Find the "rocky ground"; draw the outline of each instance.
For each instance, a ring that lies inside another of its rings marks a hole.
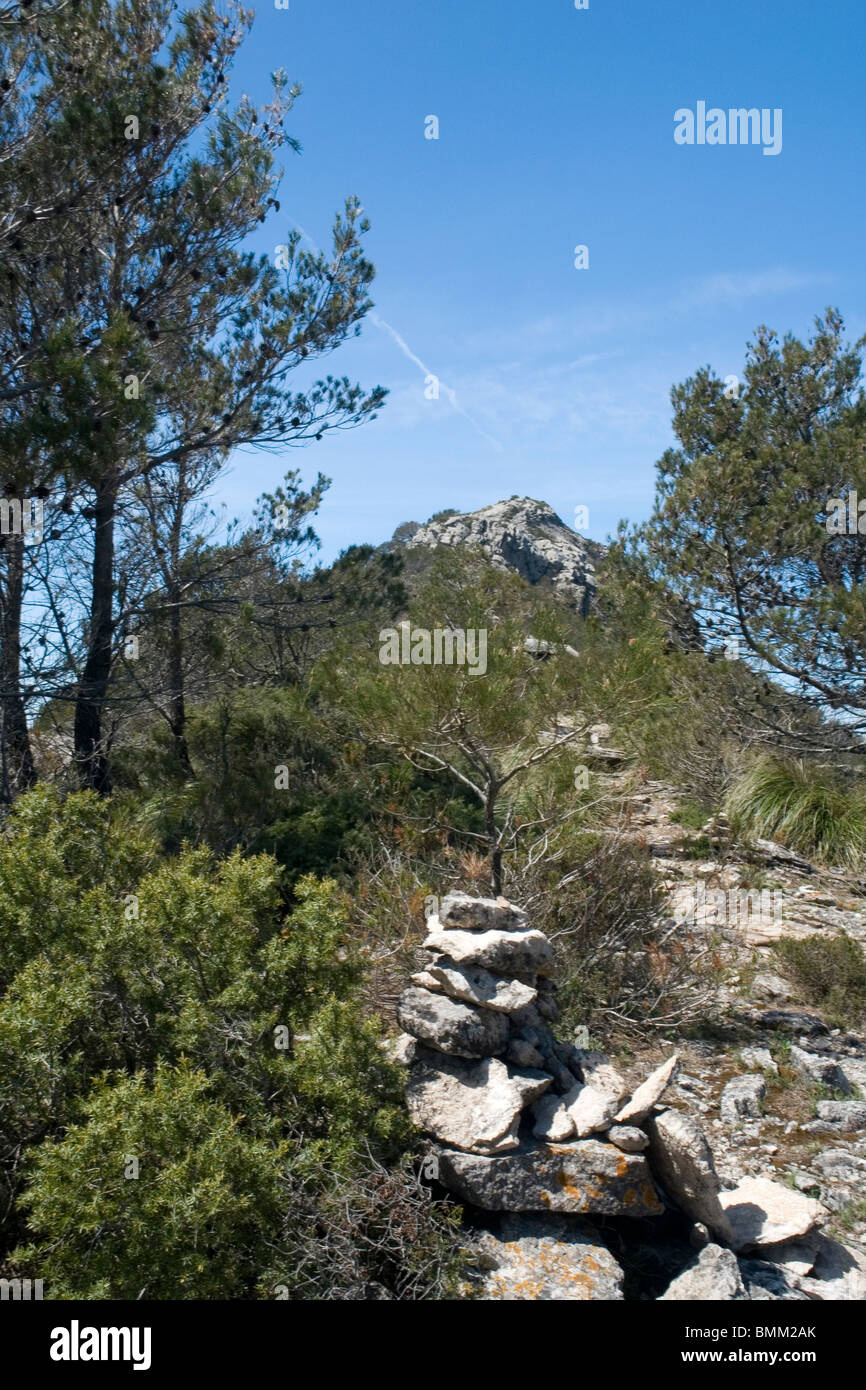
[[[822,870],[777,845],[762,841],[748,852],[728,843],[723,826],[710,825],[717,853],[693,859],[687,842],[698,837],[671,819],[678,803],[674,791],[651,782],[631,794],[631,832],[640,839],[670,893],[669,909],[689,921],[687,932],[696,953],[712,948],[722,962],[714,1016],[718,1021],[718,1037],[677,1042],[683,1072],[666,1099],[699,1117],[710,1138],[722,1179],[732,1184],[747,1175],[765,1175],[820,1200],[831,1214],[829,1228],[866,1251],[866,1205],[861,1194],[866,1168],[866,1038],[831,1027],[814,1007],[807,1006],[778,970],[771,943],[783,937],[829,936],[843,931],[866,946],[866,898],[863,887],[846,875]],[[661,1055],[662,1045],[653,1045],[636,1055],[631,1066],[639,1073]]]
[[[838,1029],[805,1003],[778,970],[771,943],[785,936],[846,934],[866,942],[863,886],[843,874],[819,869],[777,844],[737,847],[719,822],[689,832],[677,821],[677,794],[658,783],[635,784],[610,758],[608,774],[627,808],[627,832],[642,845],[669,892],[661,932],[672,926],[696,960],[713,953],[715,992],[704,1026],[688,1037],[657,1037],[606,1058],[586,1050],[586,1037],[555,1040],[556,1006],[544,938],[524,920],[472,921],[473,908],[454,908],[455,921],[431,923],[426,964],[401,1002],[402,1057],[409,1065],[408,1101],[416,1122],[430,1134],[439,1182],[464,1202],[473,1263],[465,1294],[486,1299],[859,1300],[866,1296],[866,1038]]]

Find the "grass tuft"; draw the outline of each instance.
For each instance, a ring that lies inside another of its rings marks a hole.
[[[866,794],[861,790],[844,786],[833,774],[801,762],[766,756],[757,760],[736,782],[727,797],[725,808],[736,835],[768,838],[828,864],[859,871],[866,863]]]

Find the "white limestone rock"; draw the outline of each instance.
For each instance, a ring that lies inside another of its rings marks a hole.
[[[621,1074],[611,1063],[609,1057],[602,1053],[575,1047],[571,1050],[573,1057],[579,1068],[581,1079],[587,1084],[616,1098],[619,1107],[629,1096],[629,1088]]]
[[[830,1238],[822,1233],[817,1242],[816,1259],[810,1275],[800,1279],[799,1287],[808,1297],[822,1301],[866,1301],[866,1255]]]
[[[574,1124],[577,1137],[582,1140],[595,1133],[607,1131],[618,1107],[618,1097],[614,1094],[599,1089],[595,1086],[577,1083],[562,1100]]]
[[[595,564],[604,554],[604,547],[580,536],[564,523],[548,504],[534,499],[513,497],[468,514],[456,514],[419,526],[404,543],[411,548],[468,547],[480,549],[492,566],[504,570],[514,570],[531,585],[543,580],[551,584],[558,595],[584,615],[588,613],[591,599],[596,587]]]
[[[489,1154],[505,1152],[518,1146],[518,1129],[523,1108],[544,1093],[551,1085],[551,1078],[543,1074],[512,1069],[496,1058],[468,1061],[458,1058],[438,1057],[425,1051],[423,1058],[413,1066],[407,1085],[406,1097],[408,1109],[414,1123],[440,1141],[471,1152]]]
[[[669,1109],[647,1118],[645,1128],[650,1140],[648,1155],[653,1173],[673,1201],[695,1221],[703,1223],[721,1239],[730,1242],[732,1234],[729,1220],[720,1202],[721,1185],[709,1144],[702,1130],[692,1118],[674,1109]]]
[[[534,1123],[533,1134],[538,1138],[552,1142],[563,1142],[575,1137],[575,1124],[560,1095],[555,1093],[547,1093],[534,1103],[532,1110],[532,1116]]]
[[[733,1252],[714,1244],[708,1244],[700,1253],[673,1281],[658,1301],[745,1301],[749,1296],[743,1283],[737,1260]]]
[[[744,1064],[753,1071],[778,1075],[778,1067],[768,1048],[756,1047],[745,1047],[740,1050],[740,1055]]]
[[[493,929],[502,930],[525,929],[527,924],[526,914],[504,898],[478,898],[464,893],[454,892],[442,899],[437,918],[439,926],[444,929],[485,930]]]
[[[478,966],[461,965],[447,957],[441,957],[427,967],[423,975],[434,981],[435,987],[450,996],[495,1011],[512,1014],[534,1002],[537,997],[537,989],[513,979],[504,979]]]
[[[447,957],[458,965],[482,967],[501,975],[521,978],[552,974],[555,966],[553,949],[546,936],[536,929],[470,931],[459,929],[443,929],[431,918],[429,933],[423,944],[424,948]]]
[[[736,1251],[746,1251],[765,1246],[771,1246],[805,1236],[824,1221],[827,1215],[826,1209],[818,1202],[782,1185],[760,1177],[745,1178],[734,1188],[720,1193],[719,1200],[729,1223],[731,1234],[730,1242]]]
[[[674,1081],[679,1070],[680,1060],[678,1055],[674,1054],[651,1073],[649,1077],[636,1089],[631,1098],[616,1116],[617,1123],[625,1125],[641,1125],[664,1094],[668,1086]]]
[[[757,1119],[761,1117],[761,1103],[766,1095],[766,1083],[763,1076],[757,1073],[746,1073],[732,1078],[725,1086],[720,1101],[721,1116],[724,1123],[732,1127],[739,1126],[744,1119]]]
[[[789,1059],[790,1065],[805,1077],[833,1089],[850,1095],[852,1090],[851,1083],[842,1066],[836,1059],[813,1053],[793,1044],[790,1049]]]
[[[645,1131],[636,1126],[616,1123],[607,1130],[605,1137],[618,1148],[624,1152],[634,1153],[643,1151],[649,1146],[649,1139]]]
[[[508,1039],[508,1021],[506,1015],[454,1000],[444,995],[433,994],[425,989],[415,987],[405,991],[398,1002],[397,1017],[403,1030],[444,1054],[473,1058],[496,1055],[504,1052]]]

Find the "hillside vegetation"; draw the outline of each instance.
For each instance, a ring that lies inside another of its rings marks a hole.
[[[53,1297],[99,1299],[439,1299],[462,1288],[461,1209],[431,1185],[403,1101],[404,1074],[386,1046],[432,904],[452,889],[522,904],[556,948],[563,1027],[625,1054],[663,1040],[711,1038],[729,1026],[718,994],[733,972],[720,931],[697,943],[674,917],[636,808],[659,799],[671,860],[726,870],[736,847],[758,892],[793,855],[861,892],[866,822],[862,774],[866,701],[866,537],[825,526],[826,501],[856,485],[866,442],[860,356],[830,309],[807,344],[759,329],[736,400],[707,368],[672,393],[677,446],[661,459],[653,519],[605,548],[574,535],[545,504],[515,497],[465,517],[448,509],[379,549],[360,541],[327,567],[316,566],[315,514],[327,503],[328,479],[292,470],[227,526],[211,509],[230,457],[243,448],[286,450],[374,420],[388,392],[316,370],[358,330],[373,304],[361,200],[349,196],[321,253],[289,234],[278,261],[245,248],[281,189],[276,157],[297,147],[285,127],[299,92],[280,71],[262,116],[247,97],[230,111],[224,82],[251,18],[204,1],[176,18],[170,0],[80,0],[43,26],[3,27],[0,181],[0,344],[10,367],[0,406],[3,499],[44,503],[39,537],[3,525],[0,575],[0,1274],[45,1278]],[[783,946],[779,965],[844,1026],[863,1015],[862,947],[854,941]],[[490,512],[509,544],[488,548]],[[128,111],[139,112],[139,139],[123,135]],[[435,659],[445,639],[464,658]]]

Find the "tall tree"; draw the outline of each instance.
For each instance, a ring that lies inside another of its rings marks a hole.
[[[821,714],[841,716],[849,749],[862,752],[866,715],[866,515],[849,515],[849,493],[865,493],[866,403],[861,374],[863,340],[848,346],[840,314],[829,308],[807,343],[760,328],[749,347],[742,387],[723,382],[708,367],[672,390],[673,426],[680,445],[667,451],[659,462],[655,510],[649,524],[636,538],[650,558],[651,570],[692,605],[705,640],[720,648],[734,638],[740,654],[766,673],[775,673]],[[827,750],[840,751],[838,724],[822,742]],[[808,735],[810,746],[820,746],[820,734],[813,728]],[[842,525],[837,502],[845,507]]]
[[[77,673],[74,724],[75,755],[83,784],[104,792],[111,788],[105,716],[119,618],[116,587],[117,532],[129,494],[150,474],[171,465],[220,466],[239,445],[271,446],[297,443],[371,418],[385,395],[330,376],[292,391],[288,377],[338,347],[359,325],[370,304],[367,293],[374,271],[361,252],[360,237],[368,226],[354,197],[335,220],[332,251],[314,255],[301,250],[297,233],[289,236],[275,259],[244,251],[245,239],[278,203],[275,153],[292,139],[284,132],[284,120],[298,92],[280,71],[274,74],[274,99],[260,114],[246,98],[231,112],[225,95],[230,64],[249,27],[252,15],[231,5],[223,15],[210,0],[174,18],[171,2],[83,0],[73,15],[57,16],[66,61],[46,60],[46,91],[72,68],[81,79],[50,127],[57,158],[43,173],[48,184],[100,190],[74,213],[75,234],[57,248],[48,272],[76,308],[74,328],[39,356],[34,368],[49,387],[43,437],[87,528],[91,555],[84,649]]]
[[[30,546],[41,546],[40,528],[21,529],[31,501],[44,503],[53,476],[42,445],[45,379],[33,367],[53,341],[53,333],[69,313],[69,306],[59,303],[51,285],[46,295],[39,271],[49,262],[52,244],[67,237],[69,212],[77,195],[49,196],[41,173],[58,158],[48,133],[77,76],[71,68],[59,64],[56,83],[46,81],[49,59],[58,57],[58,14],[79,0],[23,0],[0,7],[0,352],[4,372],[0,384],[0,484],[5,508],[0,529],[0,801],[7,802],[34,782],[36,774],[28,736],[26,696],[21,684],[22,653],[27,651],[21,625],[34,553]]]

